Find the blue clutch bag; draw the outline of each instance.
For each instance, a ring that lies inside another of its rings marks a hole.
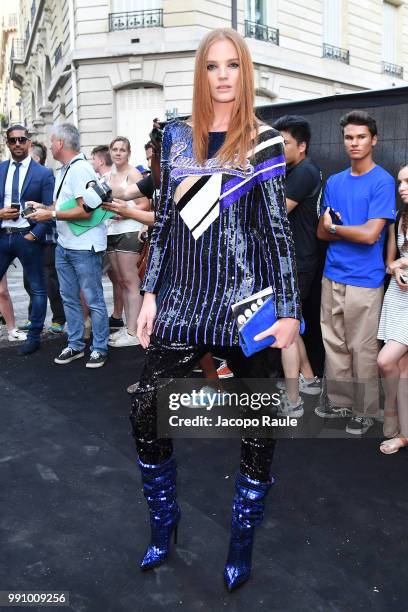
[[[268,288],[232,306],[234,317],[236,318],[239,331],[239,343],[245,355],[249,357],[273,344],[275,340],[274,336],[270,336],[258,341],[253,340],[255,336],[275,323],[277,319],[276,314],[274,300],[272,296],[272,289]],[[303,318],[300,324],[300,334],[304,334],[305,326]]]

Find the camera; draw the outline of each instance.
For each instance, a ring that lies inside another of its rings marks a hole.
[[[155,124],[152,130],[149,135],[150,140],[154,146],[154,147],[161,146],[161,145],[163,138],[163,130]]]
[[[103,204],[112,202],[112,189],[106,182],[95,179],[96,180],[89,181],[86,185],[86,190],[83,195],[84,205],[84,210],[89,213],[92,212],[98,208]]]

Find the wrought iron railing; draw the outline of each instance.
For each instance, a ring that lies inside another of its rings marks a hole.
[[[347,50],[331,45],[324,43],[323,46],[323,57],[331,59],[342,62],[348,64],[350,63],[350,52]]]
[[[404,67],[387,62],[382,61],[382,72],[398,78],[403,79],[404,73]]]
[[[54,52],[54,64],[55,66],[58,64],[62,57],[62,45],[63,44],[59,43]]]
[[[9,15],[4,17],[3,20],[3,28],[6,29],[15,29],[17,26],[17,13],[10,13]]]
[[[163,9],[151,9],[153,10],[135,11],[131,12],[113,13],[109,14],[109,30],[112,31],[141,28],[158,27],[163,27]]]
[[[253,22],[245,20],[245,37],[252,38],[263,41],[268,42],[275,45],[279,45],[279,29],[273,28],[266,25]]]

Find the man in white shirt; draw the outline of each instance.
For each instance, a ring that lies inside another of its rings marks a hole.
[[[93,339],[90,357],[85,366],[89,368],[98,368],[106,363],[109,332],[107,308],[104,299],[102,281],[102,261],[107,242],[105,223],[101,223],[79,235],[74,234],[68,222],[83,219],[89,219],[92,215],[85,211],[83,197],[88,182],[97,178],[93,169],[80,152],[80,136],[76,127],[68,122],[54,126],[51,136],[51,151],[55,159],[63,164],[56,179],[54,195],[55,206],[52,212],[40,207],[30,218],[37,220],[56,219],[58,238],[56,253],[56,266],[67,323],[68,344],[54,360],[58,364],[63,365],[80,358],[84,357],[85,342],[83,338],[84,326],[84,318],[80,295],[81,289],[89,309],[92,323]],[[62,205],[71,199],[72,208],[67,209]]]

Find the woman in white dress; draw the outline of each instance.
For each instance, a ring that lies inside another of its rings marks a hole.
[[[107,221],[108,246],[107,250],[112,268],[114,273],[112,279],[117,291],[122,291],[122,295],[126,319],[126,327],[110,336],[109,343],[111,347],[133,346],[139,343],[136,333],[137,320],[143,299],[140,293],[140,282],[137,268],[140,258],[143,245],[139,237],[143,224],[131,218],[116,217]],[[110,152],[113,163],[113,167],[108,180],[112,188],[125,187],[129,183],[137,183],[142,177],[139,171],[129,164],[129,160],[131,152],[130,143],[127,138],[119,136],[114,139],[110,145]],[[145,210],[149,209],[149,201],[145,198],[139,198],[136,205],[134,200],[123,203],[129,208],[134,208]]]
[[[382,442],[379,450],[385,454],[394,454],[401,448],[408,445],[408,234],[408,165],[402,168],[398,175],[399,191],[404,207],[401,214],[397,216],[396,224],[390,225],[387,248],[387,271],[392,277],[384,299],[379,328],[378,337],[386,343],[378,355],[378,364],[382,375],[385,394],[384,421],[384,434],[388,439]]]

